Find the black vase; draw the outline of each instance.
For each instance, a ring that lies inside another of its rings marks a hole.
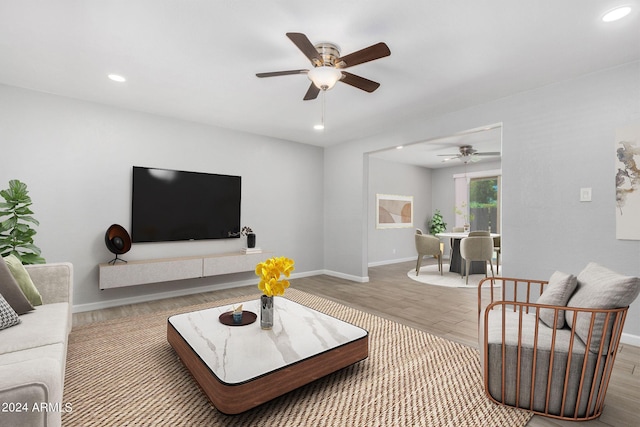
[[[256,240],[256,236],[254,233],[251,233],[247,234],[247,247],[250,248],[255,248]]]

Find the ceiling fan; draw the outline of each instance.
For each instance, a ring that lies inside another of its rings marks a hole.
[[[310,100],[316,99],[319,93],[330,89],[339,81],[370,93],[376,90],[381,84],[342,70],[357,65],[388,56],[391,52],[386,44],[381,42],[341,57],[339,47],[331,43],[319,43],[314,46],[303,33],[286,33],[287,36],[310,61],[314,68],[272,72],[259,73],[255,75],[260,78],[286,75],[305,74],[312,82],[303,99]]]
[[[443,159],[443,163],[453,159],[459,159],[466,164],[466,163],[478,161],[480,156],[499,156],[502,154],[499,152],[479,152],[470,145],[464,145],[459,147],[459,154],[442,154],[437,156],[444,156],[448,158]]]

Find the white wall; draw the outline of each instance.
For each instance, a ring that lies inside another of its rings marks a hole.
[[[363,153],[454,133],[488,124],[501,122],[503,126],[503,155],[502,159],[503,187],[502,245],[509,262],[505,264],[505,276],[548,278],[555,269],[577,273],[591,260],[625,274],[640,276],[640,242],[615,240],[614,136],[616,128],[640,120],[640,61],[622,66],[507,97],[490,103],[435,117],[419,117],[381,135],[327,148],[325,152],[325,170],[331,170],[333,175],[326,180],[326,201],[338,200],[342,203],[339,213],[335,206],[326,204],[325,255],[330,248],[341,246],[340,256],[325,256],[325,268],[346,271],[355,276],[366,277],[366,260],[362,261],[362,254],[367,252],[367,235],[351,225],[367,214],[362,203],[366,190],[362,160]],[[640,300],[636,300],[630,310],[625,332],[640,339],[640,322],[632,320],[640,318]],[[579,203],[580,187],[593,187],[593,202]],[[335,185],[348,177],[361,182],[350,181],[348,185]]]
[[[368,157],[368,212],[367,216],[368,246],[368,265],[378,265],[388,263],[395,260],[403,260],[416,257],[414,237],[416,227],[428,231],[427,223],[432,214],[431,205],[431,170],[426,168],[382,160],[372,157]],[[414,196],[414,227],[394,229],[376,229],[376,197],[377,193],[384,194]]]
[[[295,259],[297,273],[314,272],[323,269],[323,150],[317,147],[232,131],[125,110],[0,85],[0,139],[2,158],[0,173],[0,188],[7,188],[9,179],[20,179],[28,185],[36,218],[40,221],[35,240],[48,262],[71,261],[75,269],[75,304],[86,305],[124,298],[134,298],[151,294],[242,281],[258,281],[253,272],[204,279],[103,290],[98,290],[98,265],[113,258],[104,245],[104,232],[114,222],[130,229],[131,169],[133,165],[243,176],[241,224],[251,226],[257,234],[257,245]],[[240,251],[243,242],[239,239],[209,241],[135,244],[123,258],[132,260]]]

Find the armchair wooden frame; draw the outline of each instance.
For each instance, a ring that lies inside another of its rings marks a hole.
[[[544,281],[497,277],[483,279],[478,286],[478,312],[480,341],[484,343],[480,349],[482,353],[484,388],[486,396],[495,403],[524,409],[540,415],[564,420],[579,421],[590,420],[600,416],[604,407],[605,396],[612,372],[628,308],[604,309],[593,309],[546,305],[533,303],[542,292],[548,282]],[[545,328],[552,330],[548,372],[536,372],[536,359],[546,353],[537,351],[542,347],[540,340],[540,312],[543,308],[553,310],[554,326],[559,316],[572,317],[575,326],[578,316],[590,316],[589,332],[584,344],[584,351],[577,355],[573,340],[578,340],[575,329],[571,327],[567,355],[556,354],[556,340],[566,339],[567,329],[563,338],[558,338],[559,330],[554,328]],[[490,372],[489,329],[489,315],[494,310],[501,310],[501,328],[502,334],[499,353],[501,357],[501,373]],[[507,324],[514,316],[518,318],[515,378],[510,377],[506,368],[515,361],[507,359]],[[523,334],[523,317],[535,315],[535,329],[533,333],[533,363],[527,363],[527,369],[521,369],[524,365]],[[554,361],[566,356],[566,368],[563,379],[552,376]],[[550,409],[552,401],[557,405],[557,394],[551,399],[552,382],[554,388],[562,390],[559,413]],[[490,393],[490,375],[499,375],[501,379],[499,392]],[[544,401],[543,407],[534,408],[534,397]],[[602,328],[596,327],[596,317],[605,319]],[[598,351],[594,353],[592,344],[598,342],[596,336],[600,336]],[[546,390],[536,391],[542,380],[546,385]],[[531,370],[530,379],[523,376],[528,374],[529,364]],[[572,376],[576,371],[580,371],[579,378]],[[512,396],[505,396],[508,388]],[[507,316],[509,311],[516,314]],[[561,387],[557,381],[563,381]],[[542,379],[536,375],[544,375]],[[497,291],[499,283],[501,290]]]

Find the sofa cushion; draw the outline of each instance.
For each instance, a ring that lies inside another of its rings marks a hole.
[[[509,346],[518,346],[519,341],[522,348],[532,348],[535,346],[541,349],[550,350],[555,334],[555,352],[568,353],[571,341],[571,330],[567,328],[559,329],[555,331],[551,328],[539,323],[537,325],[537,341],[536,338],[536,318],[534,314],[523,312],[521,317],[519,311],[514,312],[510,309],[504,311],[500,309],[494,309],[490,311],[488,319],[488,331],[487,344],[498,344],[502,343],[502,320],[504,314],[505,324],[505,335],[504,342]],[[582,341],[574,337],[573,341],[572,352],[582,354],[585,352],[585,347]],[[522,325],[520,330],[520,321],[522,321]]]
[[[56,303],[54,304],[46,304],[33,311],[20,316],[21,324],[15,327],[9,328],[1,332],[2,337],[0,340],[0,354],[18,351],[31,348],[58,343],[66,343],[67,339],[67,329],[69,320],[68,313],[69,307],[67,303]]]
[[[23,314],[34,309],[22,291],[6,264],[4,258],[0,257],[0,293],[15,311],[19,315]]]
[[[573,275],[556,271],[552,275],[544,291],[537,301],[538,304],[543,304],[557,306],[566,306],[569,299],[577,286],[577,278]],[[550,327],[553,327],[555,310],[551,309],[540,309],[540,320]],[[564,327],[565,323],[565,311],[559,309],[555,327],[560,329]]]
[[[544,412],[548,397],[549,401],[548,410],[550,414],[573,417],[577,408],[578,416],[583,417],[587,413],[588,398],[594,376],[598,376],[597,369],[603,369],[605,359],[592,353],[588,353],[583,342],[567,328],[561,329],[550,328],[541,322],[537,322],[534,314],[519,311],[494,309],[489,313],[488,322],[487,359],[483,364],[483,374],[486,380],[486,389],[495,400],[502,401],[503,373],[504,371],[504,403],[515,406],[518,394],[520,407]],[[505,346],[502,345],[503,325],[503,314],[505,327]],[[484,333],[484,326],[481,318],[480,338]],[[569,370],[568,381],[565,388],[565,378]],[[566,401],[561,398],[566,388]],[[484,343],[481,343],[481,354],[483,354]],[[552,341],[556,345],[551,352]],[[551,369],[551,379],[547,376]],[[584,373],[585,381],[580,381]],[[598,384],[594,390],[597,395]],[[578,402],[578,393],[582,396]],[[536,329],[538,338],[536,342]]]
[[[46,358],[58,360],[61,366],[64,367],[66,360],[66,350],[63,342],[31,348],[14,352],[4,353],[0,353],[0,366],[4,366],[22,362],[29,360],[36,360]]]
[[[6,264],[18,284],[26,297],[33,306],[42,305],[42,298],[38,290],[31,279],[31,278],[20,260],[14,255],[12,254],[4,258]]]
[[[0,330],[2,330],[18,324],[21,322],[19,317],[13,308],[9,305],[0,293]]]
[[[567,307],[607,309],[627,307],[635,300],[640,292],[640,278],[622,275],[599,265],[595,263],[589,263],[577,278],[578,283],[576,290],[567,303]],[[573,312],[567,311],[565,317],[569,327],[574,328],[577,335],[586,343],[590,330],[591,314],[578,313],[576,324],[573,324]],[[599,313],[594,321],[594,331],[603,331],[605,320],[605,313]],[[602,333],[593,335],[590,346],[590,351],[597,352],[601,344]],[[610,336],[609,330],[606,336]],[[605,347],[609,344],[605,341]]]

